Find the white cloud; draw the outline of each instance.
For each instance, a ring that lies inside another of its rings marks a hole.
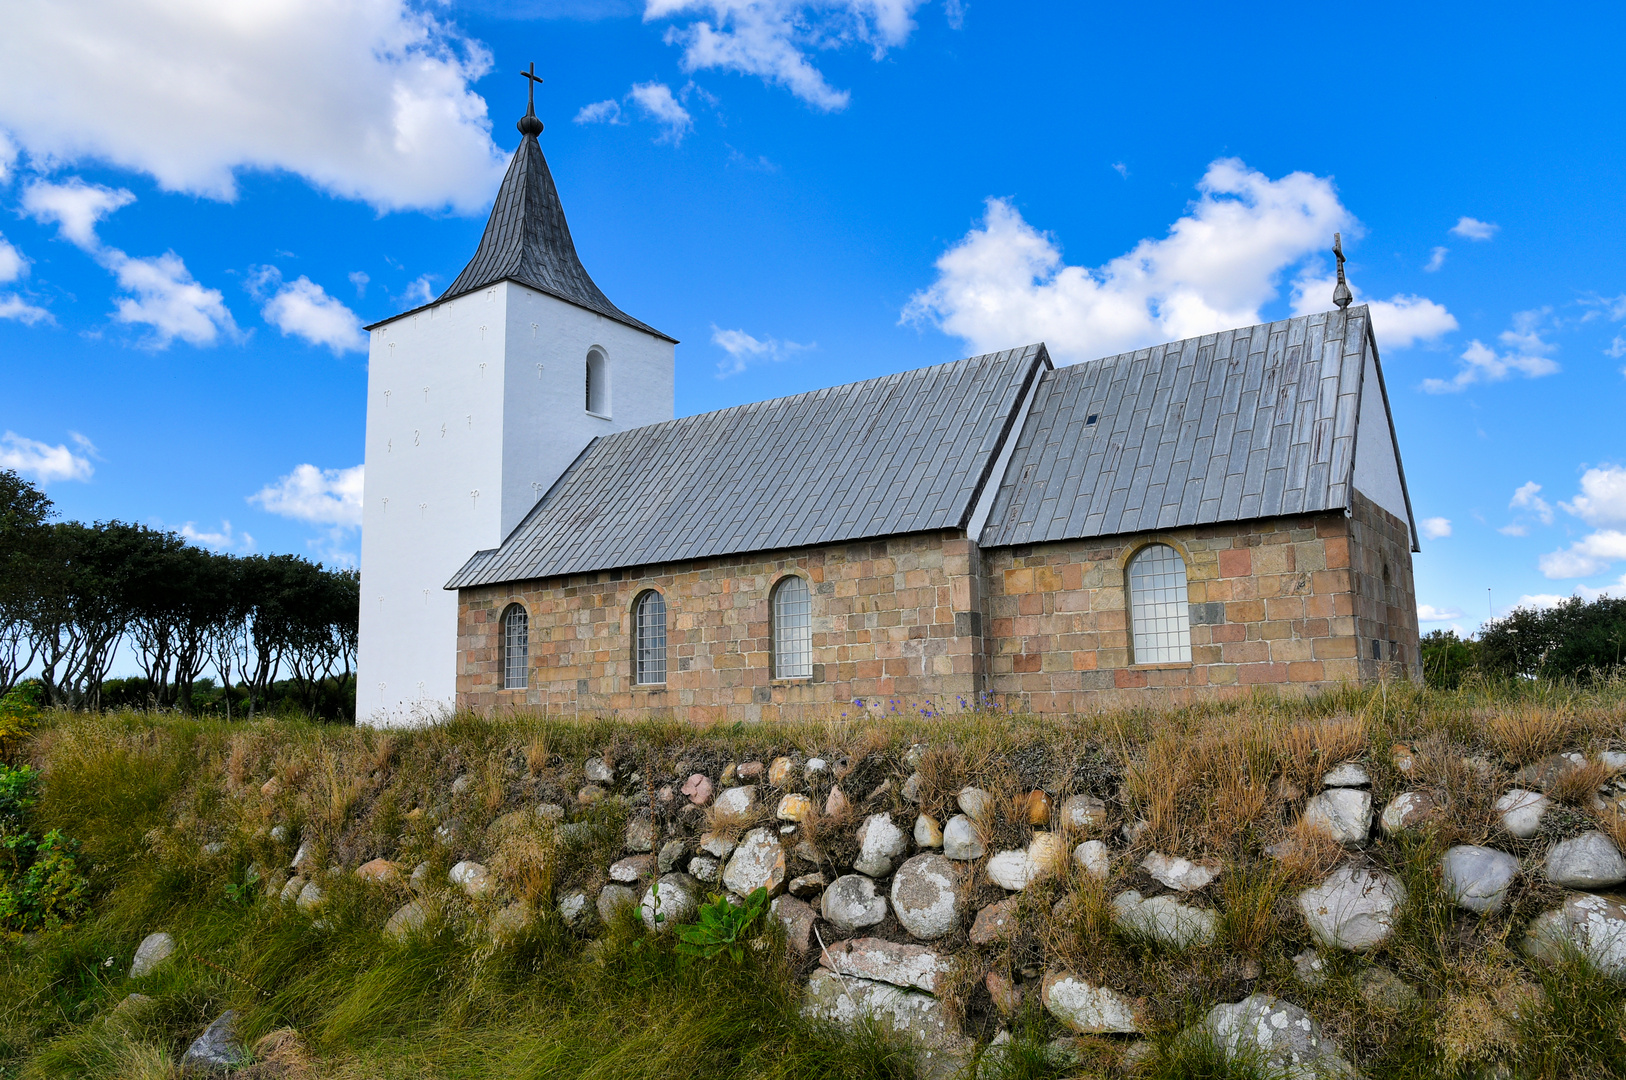
[[[902,315],[905,321],[929,323],[985,352],[1043,339],[1059,362],[1087,360],[1154,343],[1260,322],[1260,307],[1277,296],[1283,273],[1321,251],[1334,231],[1351,229],[1354,219],[1340,203],[1330,180],[1299,172],[1274,181],[1233,158],[1214,161],[1198,185],[1200,196],[1162,239],[1144,239],[1131,251],[1097,268],[1067,265],[1054,238],[1030,226],[1007,199],[989,198],[983,223],[937,259],[937,281],[911,298]],[[1330,287],[1319,309],[1330,305]]]
[[[648,116],[663,127],[664,131],[657,141],[679,143],[692,126],[692,116],[674,96],[670,88],[663,83],[651,82],[633,85],[629,96]]]
[[[274,267],[263,267],[250,278],[251,290],[259,291],[276,285],[276,291],[262,307],[262,316],[284,334],[300,338],[313,345],[327,346],[336,356],[348,351],[365,351],[366,343],[359,317],[346,306],[304,275],[292,282],[282,282],[280,274]]]
[[[27,275],[29,267],[28,261],[17,248],[5,240],[4,236],[0,234],[0,283],[10,283]]]
[[[1497,224],[1481,221],[1468,216],[1462,216],[1450,232],[1466,239],[1477,241],[1489,241],[1501,227]]]
[[[1528,535],[1528,526],[1519,522],[1515,522],[1500,527],[1497,531],[1504,535],[1516,537],[1523,537]]]
[[[1581,493],[1571,501],[1558,504],[1566,511],[1593,525],[1621,522],[1626,522],[1626,469],[1619,466],[1589,468],[1581,477]]]
[[[815,344],[802,344],[769,338],[759,339],[741,330],[726,330],[713,325],[712,342],[729,354],[729,359],[717,363],[719,379],[745,371],[752,363],[763,360],[776,362],[784,360],[797,353],[814,348]]]
[[[1540,484],[1530,481],[1520,486],[1513,495],[1509,504],[1509,509],[1523,509],[1534,513],[1544,525],[1551,525],[1554,519],[1553,511],[1550,505],[1537,494],[1543,489]]]
[[[324,470],[310,464],[301,464],[291,472],[249,497],[249,501],[276,515],[316,524],[347,528],[361,526],[364,466]]]
[[[1605,355],[1615,359],[1618,359],[1626,355],[1626,336],[1615,336],[1610,345],[1605,351]]]
[[[44,484],[62,480],[88,481],[95,470],[87,454],[76,453],[63,443],[54,446],[22,436],[8,430],[0,438],[0,468],[11,470]],[[94,448],[81,436],[74,436],[74,441],[83,449],[93,453]]]
[[[1385,349],[1406,349],[1420,341],[1432,340],[1458,328],[1458,322],[1443,305],[1420,296],[1397,294],[1386,300],[1374,300],[1364,297],[1358,287],[1351,283],[1350,288],[1356,302],[1368,305],[1371,311],[1372,325],[1380,345]],[[1336,281],[1335,275],[1300,275],[1293,285],[1292,308],[1296,316],[1328,310]]]
[[[573,120],[578,124],[598,123],[623,124],[621,105],[614,98],[583,105]]]
[[[0,319],[12,319],[28,325],[52,318],[46,309],[30,304],[17,294],[0,294]],[[14,282],[28,275],[29,269],[29,260],[0,234],[0,284]]]
[[[287,170],[330,192],[387,209],[448,206],[467,212],[478,209],[498,183],[505,157],[491,141],[485,103],[469,86],[492,68],[489,51],[411,0],[57,0],[9,7],[0,45],[0,124],[32,158],[57,163],[96,159],[153,176],[164,188],[224,199],[235,197],[237,171]]]
[[[19,321],[29,326],[41,321],[54,321],[50,313],[47,309],[33,305],[13,294],[0,294],[0,319],[10,319]]]
[[[876,60],[884,56],[887,49],[903,44],[914,30],[913,13],[925,0],[645,0],[645,22],[700,16],[696,21],[666,29],[665,41],[685,47],[681,64],[687,72],[716,68],[760,77],[783,86],[809,105],[831,112],[846,107],[850,93],[833,89],[809,59],[808,50],[831,50],[853,45],[868,46]],[[951,24],[959,18],[959,5],[953,4],[948,14]]]
[[[1129,172],[1126,164],[1122,162],[1116,162],[1111,166],[1123,179],[1127,179]]]
[[[1421,520],[1421,532],[1424,537],[1430,539],[1440,539],[1452,536],[1452,524],[1450,520],[1444,517],[1432,517]]]
[[[237,533],[229,520],[223,520],[219,530],[211,531],[200,529],[191,521],[184,523],[178,531],[179,535],[195,545],[218,551],[230,550],[251,551],[255,548],[254,538],[247,532]]]
[[[1429,261],[1423,268],[1427,272],[1436,272],[1443,267],[1449,248],[1442,246],[1432,248]]]
[[[1515,604],[1514,608],[1540,609],[1553,607],[1570,599],[1570,597],[1553,594],[1526,594],[1521,596]]]
[[[0,129],[0,186],[9,183],[11,174],[18,156],[18,150],[15,144],[4,131]]]
[[[1447,622],[1463,618],[1463,613],[1460,609],[1452,608],[1437,608],[1427,604],[1418,604],[1417,611],[1419,622]]]
[[[61,185],[38,180],[24,189],[22,208],[40,222],[57,224],[61,236],[87,252],[114,275],[120,287],[131,295],[115,298],[114,320],[122,323],[149,326],[156,332],[145,344],[164,349],[177,337],[194,345],[212,345],[222,333],[234,339],[239,332],[219,290],[203,286],[192,277],[180,256],[171,251],[159,256],[138,258],[102,244],[95,229],[102,218],[135,200],[129,191],[88,184],[76,176]]]
[[[1566,549],[1541,556],[1537,563],[1545,577],[1556,579],[1590,576],[1604,569],[1614,562],[1626,559],[1626,533],[1618,530],[1598,530],[1572,544]]]
[[[1549,356],[1557,348],[1542,339],[1540,325],[1549,312],[1544,309],[1515,313],[1513,327],[1501,333],[1498,339],[1504,348],[1500,353],[1475,338],[1461,354],[1458,373],[1451,381],[1431,378],[1423,380],[1422,387],[1428,393],[1448,393],[1461,391],[1474,384],[1502,381],[1517,373],[1529,378],[1538,378],[1558,372],[1561,367]]]
[[[211,345],[223,333],[229,338],[238,338],[239,332],[219,290],[206,287],[194,280],[181,258],[172,251],[152,258],[133,258],[115,249],[107,249],[103,254],[105,263],[114,273],[121,288],[134,295],[116,298],[114,320],[127,324],[151,326],[155,334],[146,344],[154,348],[165,348],[177,337],[193,345]]]
[[[369,275],[363,271],[357,271],[349,272],[348,279],[356,290],[358,297],[365,297],[366,288],[370,281]]]
[[[61,185],[37,180],[23,188],[22,208],[37,221],[58,226],[60,235],[82,249],[94,253],[102,246],[95,230],[99,220],[135,201],[135,196],[128,190],[88,184],[79,177],[73,177]]]

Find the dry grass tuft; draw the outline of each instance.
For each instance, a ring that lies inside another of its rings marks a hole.
[[[1489,743],[1509,762],[1515,766],[1528,763],[1555,752],[1562,747],[1571,733],[1572,716],[1565,711],[1546,706],[1519,704],[1477,711],[1475,717],[1481,726]]]
[[[551,906],[554,888],[560,873],[560,853],[554,830],[550,828],[538,829],[533,827],[512,832],[503,837],[493,858],[493,870],[512,893],[528,902],[533,910],[542,910]]]
[[[1547,785],[1546,793],[1559,802],[1576,807],[1589,808],[1600,789],[1614,777],[1616,771],[1599,761],[1589,761],[1585,764],[1560,770]]]
[[[1344,859],[1349,852],[1320,826],[1306,822],[1301,818],[1288,827],[1286,837],[1279,847],[1277,860],[1289,882],[1296,884],[1309,884],[1320,880]]]
[[[539,733],[532,736],[527,743],[524,752],[525,759],[528,772],[533,776],[541,773],[547,766],[551,758],[551,754],[548,739],[546,733]]]

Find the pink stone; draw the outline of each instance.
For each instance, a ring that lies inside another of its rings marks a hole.
[[[688,797],[692,804],[699,806],[704,806],[710,801],[712,790],[712,785],[709,779],[702,774],[692,774],[681,788],[682,793]]]

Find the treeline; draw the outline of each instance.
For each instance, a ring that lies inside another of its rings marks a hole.
[[[36,673],[43,704],[76,709],[102,709],[108,674],[121,644],[133,652],[141,669],[139,703],[127,680],[120,680],[118,703],[194,712],[201,702],[217,702],[227,714],[262,712],[280,703],[328,720],[354,720],[359,579],[355,571],[331,570],[296,556],[232,556],[200,550],[174,533],[121,522],[53,521],[52,501],[13,471],[0,470],[0,697],[9,692],[27,672]]]
[[[1617,677],[1626,672],[1626,599],[1604,596],[1587,603],[1576,596],[1546,609],[1520,608],[1485,625],[1478,638],[1459,638],[1453,631],[1437,630],[1423,637],[1421,654],[1426,680],[1432,685],[1453,688],[1475,672],[1489,677],[1564,680],[1586,683]]]

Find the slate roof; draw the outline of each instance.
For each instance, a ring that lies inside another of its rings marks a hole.
[[[1043,345],[1033,346],[632,429],[595,439],[499,548],[477,552],[446,586],[452,588],[857,540],[912,532],[964,527],[1014,423],[1018,403],[1050,362]]]
[[[1178,341],[1044,373],[979,541],[993,547],[1347,508],[1351,503],[1356,430],[1365,362],[1372,343],[1368,310],[1364,305]]]
[[[635,319],[614,306],[593,281],[577,255],[554,181],[536,137],[527,133],[523,137],[505,175],[478,248],[465,268],[435,303],[439,303],[506,280],[520,283],[668,341],[677,340]]]

